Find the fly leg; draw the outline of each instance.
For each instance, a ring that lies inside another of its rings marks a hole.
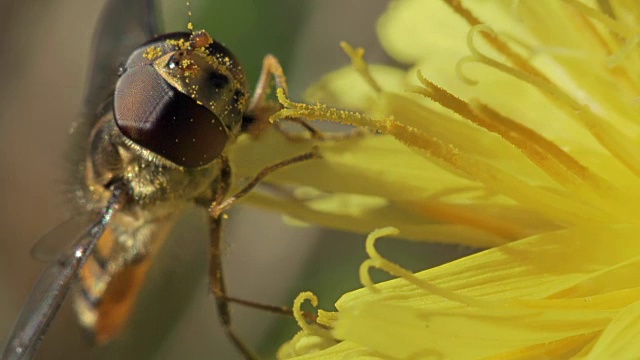
[[[309,152],[289,158],[269,166],[263,169],[251,180],[242,188],[237,193],[223,201],[217,201],[209,208],[209,212],[212,217],[219,217],[221,213],[228,209],[235,201],[249,193],[253,189],[266,177],[270,174],[282,168],[298,163],[313,159],[317,159],[321,157],[319,153],[315,150]]]
[[[282,88],[287,96],[288,94],[288,87],[283,69],[278,60],[275,56],[269,54],[264,57],[261,72],[254,92],[248,107],[248,112],[254,112],[266,103],[267,97],[271,88],[271,79],[273,79],[277,88]]]
[[[252,351],[232,329],[232,325],[229,304],[226,293],[226,289],[223,277],[221,253],[221,217],[210,217],[209,229],[210,233],[210,287],[216,301],[217,310],[219,317],[224,329],[228,336],[232,341],[234,345],[242,354],[247,359],[258,359],[257,355]]]
[[[217,311],[224,329],[236,348],[248,359],[257,359],[257,355],[242,340],[233,330],[229,304],[234,303],[280,314],[293,315],[292,309],[286,307],[274,306],[236,298],[228,296],[224,280],[221,249],[222,243],[221,229],[223,214],[235,201],[250,192],[260,181],[273,172],[287,166],[320,157],[317,152],[313,151],[281,161],[265,168],[234,195],[224,200],[229,189],[231,178],[231,170],[226,158],[222,157],[222,168],[219,182],[215,191],[214,201],[209,208],[210,256],[210,288],[216,300]],[[313,321],[315,317],[304,314],[306,318]]]
[[[285,74],[277,58],[270,54],[264,57],[261,71],[258,82],[248,107],[247,113],[252,115],[256,121],[257,132],[266,127],[269,122],[269,117],[281,108],[268,101],[267,98],[271,89],[271,81],[273,78],[276,88],[281,88],[288,97],[288,87]],[[366,132],[361,129],[357,129],[347,132],[331,134],[327,134],[320,131],[301,118],[287,118],[283,120],[298,124],[308,132],[312,139],[319,140],[344,140],[350,138],[363,136]],[[273,125],[289,139],[293,141],[304,139],[301,135],[286,130],[277,123]]]

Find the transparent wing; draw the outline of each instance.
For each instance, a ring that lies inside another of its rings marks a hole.
[[[46,331],[66,296],[75,277],[88,258],[119,205],[122,198],[123,191],[119,189],[114,189],[113,195],[97,221],[85,231],[77,237],[71,252],[65,257],[50,263],[39,277],[20,314],[2,354],[2,360],[11,360],[30,359],[35,353]]]
[[[72,260],[64,263],[53,262],[48,265],[38,279],[27,301],[22,310],[2,356],[3,360],[29,359],[33,356],[42,336],[48,327],[59,307],[62,303],[77,269]]]
[[[31,250],[31,256],[38,261],[49,262],[59,259],[70,254],[74,246],[78,240],[78,234],[85,234],[94,225],[100,214],[88,212],[73,217],[58,225],[49,231],[38,240]]]
[[[109,0],[101,14],[93,41],[94,47],[92,65],[90,69],[88,85],[85,100],[85,112],[92,118],[101,113],[111,94],[118,77],[118,69],[135,49],[159,33],[159,28],[157,19],[158,15],[154,0]]]

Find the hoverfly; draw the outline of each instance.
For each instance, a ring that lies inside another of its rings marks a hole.
[[[230,195],[231,168],[224,149],[254,122],[268,118],[267,90],[273,77],[278,86],[287,90],[283,72],[276,58],[267,55],[255,92],[251,96],[242,67],[231,52],[203,31],[179,32],[159,35],[153,0],[110,0],[103,12],[95,42],[94,66],[85,102],[87,118],[76,130],[76,135],[84,139],[85,156],[78,164],[80,184],[74,193],[84,213],[58,226],[42,239],[34,250],[35,257],[49,257],[53,259],[40,276],[20,315],[1,359],[27,359],[33,356],[67,294],[72,291],[80,323],[93,333],[97,342],[105,342],[116,336],[123,326],[137,296],[154,252],[160,245],[156,240],[182,209],[192,203],[208,209],[211,243],[210,284],[224,328],[236,347],[249,359],[255,356],[232,331],[228,302],[236,302],[275,312],[288,313],[288,309],[232,298],[226,294],[222,271],[220,244],[221,216],[234,201],[253,189],[266,175],[282,167],[318,157],[315,152],[305,153],[265,168],[235,194]],[[74,240],[72,245],[59,252],[60,242]],[[69,235],[81,228],[73,240]]]

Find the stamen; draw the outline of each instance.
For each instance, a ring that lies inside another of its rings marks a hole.
[[[525,126],[498,113],[487,106],[475,101],[470,104],[463,101],[427,79],[418,70],[418,78],[425,88],[415,88],[414,92],[421,94],[464,117],[477,125],[497,134],[515,146],[542,169],[564,186],[571,184],[576,185],[576,177],[598,189],[609,187],[605,180],[596,176],[587,168],[557,146],[536,132]]]
[[[640,42],[640,32],[627,39],[621,48],[611,56],[609,58],[607,62],[607,66],[611,68],[617,66],[630,54],[632,50],[635,50]]]
[[[309,300],[314,307],[317,307],[318,303],[318,299],[313,293],[309,292],[302,292],[295,298],[292,310],[293,310],[293,315],[300,328],[307,333],[313,330],[309,325],[305,319],[303,312],[301,308],[303,301]]]
[[[425,219],[438,220],[435,222],[414,227],[404,232],[408,239],[418,241],[433,242],[435,238],[451,244],[465,244],[477,247],[495,247],[510,241],[530,236],[537,231],[538,227],[532,230],[531,226],[520,221],[510,222],[501,217],[491,217],[491,213],[484,216],[477,215],[477,211],[460,206],[441,203],[434,204],[435,198],[418,199],[413,201],[397,201],[388,209],[379,214],[365,220],[360,218],[325,212],[325,210],[314,208],[301,199],[286,199],[276,196],[255,193],[248,196],[251,203],[259,207],[268,208],[286,214],[285,220],[297,224],[314,222],[322,226],[332,226],[339,229],[352,230],[363,232],[369,231],[373,224],[385,221],[387,214],[391,214],[396,209],[407,209]],[[553,224],[541,225],[546,229],[556,228]],[[327,325],[316,319],[319,324]]]
[[[546,77],[534,67],[524,58],[513,50],[504,42],[499,38],[486,33],[482,33],[483,38],[498,52],[505,56],[515,66],[526,73],[546,79]],[[467,9],[462,6],[460,0],[442,0],[466,21],[472,27],[479,25],[483,23]]]
[[[299,326],[303,332],[309,335],[314,335],[324,337],[331,337],[330,333],[326,330],[308,323],[305,319],[305,317],[301,308],[303,301],[309,300],[314,307],[317,307],[318,303],[318,298],[311,292],[302,292],[295,298],[294,303],[292,308],[294,317]]]
[[[485,24],[481,24],[474,26],[468,31],[466,41],[468,48],[472,55],[477,56],[482,56],[481,52],[476,48],[474,41],[475,36],[477,33],[484,32],[489,35],[493,38],[498,38],[497,34],[492,28]]]
[[[640,161],[634,140],[623,133],[598,116],[586,105],[579,103],[554,84],[545,78],[538,77],[508,66],[490,58],[478,51],[471,40],[470,45],[471,56],[466,58],[465,62],[476,62],[484,64],[538,88],[551,101],[556,104],[586,128],[602,146],[635,174],[640,177]],[[482,24],[474,33],[484,30],[486,26]]]
[[[471,102],[471,108],[489,125],[477,124],[486,128],[490,131],[494,131],[519,149],[526,156],[541,169],[559,183],[585,199],[590,199],[600,207],[623,218],[633,219],[629,215],[629,209],[620,207],[624,202],[619,201],[625,196],[614,185],[604,178],[596,174],[565,152],[561,148],[538,133],[514,121],[483,104],[476,102]],[[491,124],[497,125],[499,128],[490,128]]]
[[[382,89],[379,85],[373,78],[369,70],[368,63],[364,59],[365,50],[362,48],[354,48],[348,43],[343,41],[339,44],[343,50],[349,57],[351,61],[353,67],[364,79],[371,87],[375,91],[378,93],[382,91]]]
[[[601,11],[608,16],[613,19],[616,19],[616,16],[609,0],[597,0],[598,5]]]
[[[287,98],[285,94],[281,89],[277,89],[277,99],[285,107],[271,116],[270,121],[275,122],[280,119],[292,117],[301,117],[308,120],[331,120],[342,124],[366,127],[373,129],[378,129],[388,123],[393,121],[393,117],[382,119],[376,119],[368,117],[360,113],[340,110],[328,107],[323,104],[310,105],[302,103],[296,103]]]
[[[489,247],[500,246],[514,239],[518,239],[523,238],[530,234],[530,229],[523,225],[504,221],[504,219],[489,215],[461,206],[439,201],[435,199],[406,202],[406,206],[423,215],[427,218],[437,220],[443,223],[458,224],[483,231],[499,237],[489,243]]]
[[[373,292],[381,292],[376,287],[369,275],[369,268],[374,267],[406,280],[412,284],[432,294],[448,300],[470,306],[486,308],[496,307],[496,305],[470,297],[465,296],[445,289],[418,278],[412,273],[396,264],[391,262],[380,255],[375,248],[375,243],[379,237],[398,234],[399,230],[392,227],[387,227],[372,231],[367,238],[366,243],[366,251],[370,258],[364,261],[360,268],[360,279],[363,285]]]
[[[601,211],[569,197],[564,194],[560,194],[538,187],[532,186],[528,183],[519,179],[480,159],[468,156],[461,152],[453,145],[396,121],[391,117],[384,119],[375,119],[359,113],[339,110],[330,108],[323,104],[311,105],[293,102],[285,97],[284,92],[278,89],[277,93],[279,101],[285,107],[272,116],[273,121],[288,117],[300,117],[309,120],[329,120],[340,123],[354,126],[365,127],[391,135],[406,145],[420,150],[432,157],[444,162],[482,183],[489,188],[546,214],[565,224],[579,224],[606,221],[608,217]],[[473,115],[466,105],[462,110]]]
[[[335,322],[338,318],[339,316],[338,312],[332,312],[326,311],[319,309],[318,312],[318,317],[316,321],[318,323],[327,327],[332,328],[334,327]]]
[[[475,56],[466,56],[458,60],[456,64],[455,70],[457,78],[464,82],[466,84],[472,86],[476,86],[479,82],[476,80],[472,79],[465,74],[462,67],[468,63],[474,62],[478,62]]]
[[[513,18],[519,20],[517,21],[521,21],[521,18],[518,11],[521,4],[521,0],[513,0],[510,9],[510,13]]]
[[[604,2],[598,1],[603,11],[590,7],[583,3],[575,0],[562,0],[572,6],[582,14],[599,22],[611,31],[619,35],[625,39],[623,46],[610,57],[607,62],[607,66],[611,68],[619,65],[637,46],[640,41],[640,34],[623,22],[616,20],[613,15],[613,9],[608,1]],[[609,15],[604,12],[610,12]]]
[[[634,35],[634,31],[630,28],[624,23],[617,21],[610,17],[606,15],[602,12],[596,9],[592,8],[581,2],[576,0],[562,0],[572,6],[585,15],[596,20],[604,25],[612,31],[626,38],[630,38]]]
[[[517,45],[527,52],[529,60],[541,55],[547,55],[551,57],[556,57],[584,59],[588,59],[590,55],[585,51],[578,49],[571,49],[563,47],[556,47],[537,45],[535,46],[515,36],[508,34],[500,34],[500,36],[509,40],[509,42]]]
[[[607,181],[592,173],[589,169],[548,139],[531,129],[499,113],[490,107],[477,101],[473,100],[469,104],[472,111],[477,115],[472,121],[482,127],[497,134],[515,146],[542,170],[555,179],[562,185],[578,185],[577,180],[582,180],[597,189],[601,189],[604,185],[611,186]]]

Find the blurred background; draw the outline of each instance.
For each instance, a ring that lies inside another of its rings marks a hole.
[[[39,237],[66,217],[63,189],[69,125],[80,117],[93,31],[104,0],[4,0],[0,20],[0,49],[4,65],[0,90],[0,299],[0,344],[4,344],[21,307],[43,266],[30,257],[29,250]],[[183,216],[153,268],[135,313],[122,337],[103,349],[91,348],[76,323],[68,300],[53,324],[37,357],[41,359],[111,359],[240,358],[221,330],[213,301],[207,293],[207,240],[204,213],[192,208]],[[190,0],[196,28],[204,27],[217,40],[227,45],[240,59],[254,85],[264,54],[273,53],[280,59],[288,76],[292,97],[300,101],[304,89],[330,70],[346,65],[348,60],[339,49],[338,42],[344,40],[367,49],[367,58],[372,62],[390,62],[376,41],[375,22],[389,2],[385,0]],[[364,255],[364,236],[311,227],[295,228],[285,225],[279,216],[238,205],[231,213],[225,229],[225,269],[229,293],[237,297],[278,305],[289,305],[299,291],[311,290],[320,296],[322,308],[330,310],[340,294],[359,287],[357,272]],[[234,307],[234,326],[238,333],[265,357],[270,357],[280,344],[298,330],[292,319],[249,309]],[[471,250],[397,241],[382,241],[382,250],[407,267],[417,270],[467,254]],[[184,0],[161,0],[161,14],[167,31],[186,30],[187,10]]]

